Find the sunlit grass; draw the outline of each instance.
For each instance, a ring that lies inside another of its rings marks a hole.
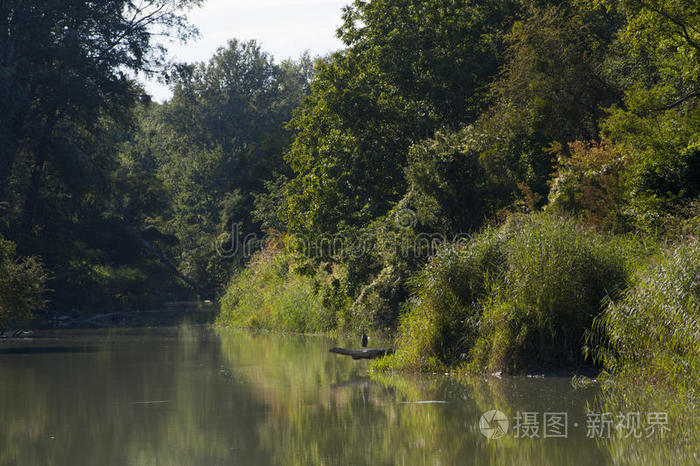
[[[232,279],[221,301],[221,313],[217,320],[217,324],[225,326],[258,329],[269,329],[298,332],[307,332],[328,331],[335,327],[335,316],[323,306],[319,293],[316,278],[294,270],[295,262],[292,256],[271,246],[257,254],[248,266],[238,275]]]

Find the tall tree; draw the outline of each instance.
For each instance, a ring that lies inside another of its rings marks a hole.
[[[170,196],[171,215],[162,222],[162,229],[175,236],[180,243],[172,251],[182,271],[210,289],[226,281],[236,260],[241,260],[240,254],[229,251],[233,257],[223,257],[218,253],[230,250],[232,243],[251,233],[259,233],[259,223],[252,215],[255,197],[266,190],[266,182],[289,173],[282,158],[294,134],[285,128],[295,108],[307,92],[311,62],[307,55],[298,60],[276,63],[255,41],[243,42],[232,40],[207,62],[182,67],[175,77],[173,100],[149,110],[133,149],[150,155],[157,160],[158,174]],[[231,238],[233,225],[237,225],[241,238]],[[219,252],[215,246],[216,240],[222,244]]]
[[[520,184],[524,194],[545,201],[549,188],[548,183],[555,165],[552,147],[568,147],[566,143],[577,140],[596,140],[599,136],[599,125],[605,114],[605,108],[622,100],[622,90],[616,80],[610,76],[606,63],[613,41],[623,22],[619,15],[611,14],[600,8],[572,1],[556,6],[532,7],[513,26],[506,38],[508,46],[501,75],[490,86],[496,100],[479,122],[480,131],[486,138],[482,160],[492,174],[510,180],[513,185]]]
[[[1,232],[16,242],[19,254],[40,254],[58,279],[75,279],[74,268],[85,263],[99,264],[121,259],[121,251],[109,248],[120,243],[118,239],[105,239],[119,234],[110,228],[120,220],[108,220],[104,215],[112,193],[111,174],[118,165],[116,149],[130,123],[132,107],[145,95],[129,76],[135,72],[156,73],[166,64],[165,50],[158,42],[159,35],[168,34],[185,39],[195,31],[187,25],[183,10],[197,4],[201,0],[119,0],[100,2],[81,0],[7,0],[0,3],[0,132],[0,205],[4,207]]]
[[[293,120],[293,126],[299,131],[287,159],[297,175],[288,186],[291,231],[309,234],[331,233],[344,228],[361,226],[386,213],[404,194],[406,187],[402,171],[409,148],[413,143],[432,136],[436,129],[472,122],[487,105],[487,85],[497,73],[504,48],[503,36],[518,9],[516,1],[382,0],[367,2],[358,0],[344,10],[344,23],[337,33],[348,47],[319,65],[310,96]]]
[[[624,13],[627,24],[620,34],[619,51],[628,79],[623,103],[611,109],[609,118],[605,121],[604,132],[631,155],[632,163],[627,177],[630,201],[627,211],[639,227],[656,230],[662,227],[667,216],[696,215],[700,198],[700,89],[700,6],[697,1],[689,0],[660,1],[656,0],[609,0],[604,3],[612,10],[618,9]]]

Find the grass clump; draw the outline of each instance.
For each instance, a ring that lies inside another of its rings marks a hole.
[[[475,236],[466,244],[452,245],[437,255],[415,280],[413,298],[399,328],[396,354],[374,367],[431,370],[458,366],[471,372],[498,371],[517,373],[554,367],[570,367],[583,364],[584,335],[601,311],[604,298],[615,295],[624,285],[629,273],[629,247],[622,241],[583,228],[573,220],[546,214],[514,216],[500,228],[491,228]]]
[[[484,299],[487,295],[491,282],[504,273],[506,260],[504,237],[496,230],[490,229],[466,243],[459,243],[441,250],[421,272],[412,280],[413,294],[406,306],[406,312],[400,321],[396,340],[397,352],[374,363],[374,368],[379,370],[389,368],[406,370],[439,371],[463,362],[469,347],[473,346],[478,335]]]
[[[584,364],[583,348],[585,334],[602,310],[604,299],[616,296],[624,286],[629,274],[628,246],[621,240],[598,234],[590,229],[583,229],[576,221],[543,215],[515,220],[503,227],[509,237],[507,244],[507,267],[502,280],[493,283],[482,317],[480,334],[472,350],[470,363],[475,370],[500,370],[515,372],[554,367],[576,367]]]
[[[633,284],[618,301],[612,302],[598,319],[589,337],[589,344],[595,357],[612,373],[620,377],[637,380],[642,379],[668,388],[679,394],[700,395],[700,242],[696,239],[676,246],[668,251],[659,260],[640,269],[636,275]]]
[[[256,254],[246,268],[231,280],[221,301],[221,311],[216,323],[223,326],[259,329],[279,330],[297,332],[317,332],[330,330],[335,327],[335,317],[333,312],[324,307],[320,289],[321,272],[317,271],[314,277],[298,268],[299,264],[291,254],[277,245],[272,244]]]

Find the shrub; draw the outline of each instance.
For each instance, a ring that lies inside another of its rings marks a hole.
[[[487,292],[490,281],[504,271],[505,255],[502,238],[497,231],[492,229],[474,237],[467,243],[456,244],[441,250],[413,281],[414,292],[407,306],[407,312],[401,320],[397,337],[397,353],[384,361],[385,365],[403,369],[436,370],[458,363],[462,355],[474,344],[478,331],[482,305],[481,301]]]
[[[246,268],[232,279],[221,301],[221,313],[217,320],[218,324],[226,326],[271,329],[299,332],[310,332],[330,330],[336,326],[334,311],[323,306],[323,281],[331,278],[319,270],[313,277],[299,269],[299,264],[291,254],[283,250],[280,245],[272,244],[256,254]]]
[[[503,227],[509,236],[507,244],[507,268],[501,280],[493,284],[486,302],[479,335],[469,361],[474,370],[500,370],[516,372],[553,367],[571,367],[585,363],[582,352],[585,332],[590,328],[594,318],[602,311],[602,301],[608,297],[614,297],[623,288],[628,276],[628,245],[623,242],[581,227],[573,220],[544,215],[515,219]]]
[[[623,211],[625,204],[625,182],[624,175],[629,165],[622,151],[605,138],[602,142],[589,144],[579,141],[569,144],[568,155],[562,150],[557,150],[558,168],[550,189],[548,208],[577,215],[585,219],[587,223],[611,230],[622,230],[629,221]]]
[[[563,365],[569,366],[583,363],[583,337],[602,308],[602,299],[613,295],[623,286],[628,275],[627,244],[582,228],[575,221],[546,214],[512,217],[499,229],[490,228],[475,236],[466,244],[453,245],[440,252],[415,280],[413,295],[406,314],[402,319],[397,338],[397,353],[374,367],[431,370],[459,366],[472,371],[498,371],[517,372]]]
[[[603,314],[596,320],[596,324],[588,339],[593,354],[614,374],[659,383],[677,391],[698,394],[700,383],[700,241],[692,240],[667,252],[658,263],[646,266],[638,272],[633,286],[628,289],[619,301],[610,303]]]
[[[358,329],[365,326],[384,331],[390,332],[396,329],[402,308],[410,293],[410,280],[426,263],[434,253],[435,243],[440,241],[443,235],[431,235],[421,231],[415,211],[405,198],[397,204],[386,216],[379,218],[362,231],[363,236],[362,247],[349,252],[351,259],[348,263],[348,281],[353,281],[347,288],[350,292],[354,287],[353,302],[350,309],[353,325],[348,328]]]
[[[43,307],[45,303],[43,296],[45,290],[44,285],[47,277],[42,264],[36,257],[18,259],[15,253],[15,244],[0,237],[0,330],[12,324],[22,324],[32,319],[31,311]]]

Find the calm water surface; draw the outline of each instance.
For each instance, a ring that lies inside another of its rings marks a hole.
[[[49,337],[0,342],[0,465],[237,465],[296,464],[391,465],[512,464],[593,465],[634,462],[635,450],[654,449],[653,444],[612,443],[587,438],[586,409],[594,403],[599,388],[574,389],[569,378],[459,378],[445,375],[425,377],[384,376],[369,378],[367,361],[357,361],[328,353],[329,347],[350,343],[323,337],[285,336],[209,329],[205,327],[182,327],[178,328],[95,331],[63,331]],[[567,413],[567,437],[530,439],[516,438],[512,424],[517,412],[536,412],[541,425],[543,413]],[[488,440],[478,427],[482,413],[494,409],[504,412],[510,421],[509,431],[498,440]]]

